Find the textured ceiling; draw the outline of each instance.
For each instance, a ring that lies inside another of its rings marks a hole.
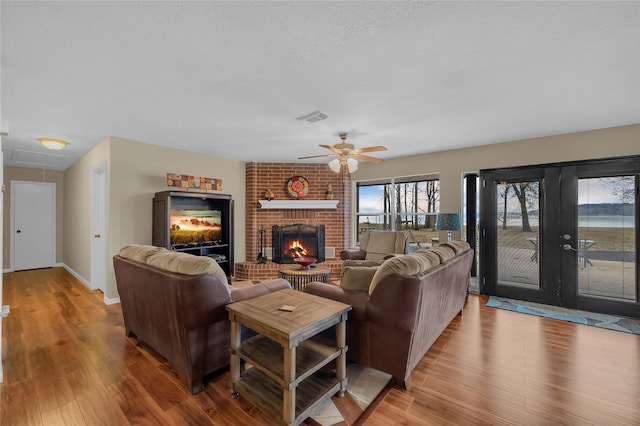
[[[43,151],[36,138],[51,137],[70,141],[60,157],[46,156],[45,167],[62,170],[109,135],[247,161],[296,161],[296,157],[327,153],[317,145],[339,143],[338,133],[346,130],[355,146],[386,145],[389,150],[378,157],[389,158],[504,141],[636,123],[640,122],[640,3],[634,2],[68,2],[1,2],[1,113],[10,135],[3,138],[5,164],[32,167],[12,151]],[[329,118],[311,125],[295,118],[319,109]]]

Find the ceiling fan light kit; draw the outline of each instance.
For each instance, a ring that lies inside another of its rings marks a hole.
[[[376,146],[357,149],[351,144],[346,142],[347,133],[340,133],[339,136],[343,142],[331,146],[327,145],[318,145],[324,148],[331,150],[333,154],[326,154],[302,157],[298,159],[304,159],[331,156],[338,156],[327,164],[331,170],[336,173],[354,173],[358,168],[358,160],[379,164],[384,161],[378,158],[361,154],[365,152],[387,151],[387,148],[383,146]]]

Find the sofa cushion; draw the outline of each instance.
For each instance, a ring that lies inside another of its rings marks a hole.
[[[460,240],[458,241],[454,241],[442,243],[440,246],[442,246],[449,247],[453,249],[456,255],[468,250],[470,247],[469,243],[465,241]]]
[[[432,252],[437,254],[440,259],[440,263],[442,263],[448,260],[453,258],[456,254],[453,248],[440,244],[442,245],[436,246],[438,247],[433,247],[430,249]]]
[[[366,254],[365,259],[368,260],[382,259],[387,255],[395,252],[396,233],[392,232],[371,232],[370,234],[368,243],[366,249]]]
[[[170,251],[155,254],[149,257],[147,264],[156,268],[185,275],[199,275],[206,274],[213,275],[219,278],[223,283],[228,284],[227,278],[224,272],[217,262],[211,258],[206,256],[197,256],[189,254]]]
[[[343,268],[347,266],[375,267],[377,267],[383,264],[384,263],[384,259],[372,259],[368,260],[345,260],[342,265]]]
[[[380,266],[343,266],[341,274],[340,287],[346,290],[350,290],[368,292],[372,279],[379,267]]]
[[[157,253],[164,252],[168,252],[167,248],[147,245],[141,245],[129,244],[122,247],[118,253],[119,256],[128,259],[138,262],[146,264],[149,257]]]
[[[436,252],[432,251],[432,249],[430,248],[422,248],[424,249],[419,249],[414,252],[414,254],[426,257],[434,266],[437,265],[441,262],[440,258]]]
[[[441,262],[433,262],[432,258],[418,254],[414,253],[410,254],[393,257],[385,261],[377,270],[372,279],[369,289],[370,296],[379,282],[383,280],[386,276],[394,274],[407,275],[414,275],[427,270],[439,264]]]

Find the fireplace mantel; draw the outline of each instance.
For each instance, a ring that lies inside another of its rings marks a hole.
[[[339,202],[339,200],[270,200],[258,200],[262,209],[332,209],[336,209]]]

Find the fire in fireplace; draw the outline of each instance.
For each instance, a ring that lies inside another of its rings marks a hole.
[[[317,259],[317,263],[325,261],[325,229],[324,225],[313,226],[304,224],[293,224],[280,227],[275,224],[272,228],[272,258],[273,262],[283,264],[290,263],[294,263],[294,258],[299,257],[312,257]]]

